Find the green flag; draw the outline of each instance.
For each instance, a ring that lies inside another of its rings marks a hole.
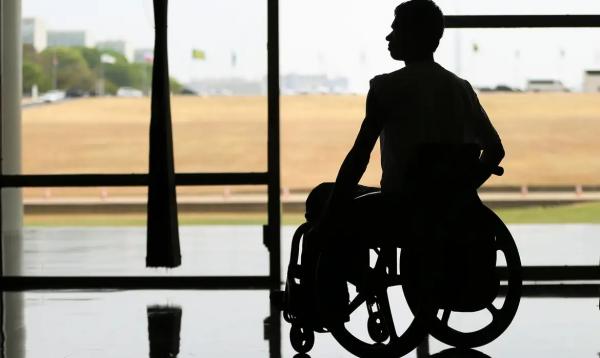
[[[198,60],[206,60],[206,55],[204,51],[203,50],[193,49],[192,52],[192,58]]]

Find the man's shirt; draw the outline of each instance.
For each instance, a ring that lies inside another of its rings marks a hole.
[[[417,145],[428,143],[477,143],[484,148],[500,142],[500,138],[478,100],[477,96],[469,83],[434,62],[413,63],[392,73],[377,76],[371,80],[366,121],[376,121],[375,125],[382,129],[380,135],[382,175],[381,186],[383,194],[402,195],[409,161],[414,154]]]

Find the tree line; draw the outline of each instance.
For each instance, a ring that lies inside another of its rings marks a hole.
[[[82,47],[49,47],[40,52],[36,51],[32,45],[26,44],[23,48],[23,95],[31,95],[33,86],[37,86],[39,94],[53,89],[57,89],[73,93],[93,95],[97,95],[99,84],[103,82],[104,93],[114,95],[120,87],[132,87],[148,93],[151,87],[152,63],[131,63],[121,53],[111,50]],[[181,93],[182,85],[175,80],[171,78],[171,89],[173,93]],[[104,63],[100,60],[103,54],[110,56],[114,59],[113,63]]]

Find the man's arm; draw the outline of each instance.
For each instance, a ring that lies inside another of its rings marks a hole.
[[[375,97],[372,89],[367,96],[366,107],[366,115],[353,146],[347,155],[342,164],[338,173],[335,184],[325,216],[335,215],[343,207],[345,203],[352,199],[352,194],[354,191],[367,167],[370,157],[371,152],[375,145],[382,129],[382,124],[375,111]]]
[[[467,82],[472,98],[473,105],[476,106],[473,126],[475,130],[475,134],[478,142],[481,147],[482,151],[480,158],[484,170],[477,182],[477,186],[482,185],[491,175],[491,171],[497,167],[505,156],[505,152],[500,138],[483,107],[480,103],[476,94],[469,83]]]
[[[479,102],[477,101],[481,115],[478,122],[478,130],[480,145],[482,149],[480,160],[485,167],[492,169],[498,166],[504,157],[505,155],[505,151],[501,141],[487,114]]]
[[[486,166],[490,168],[494,168],[498,166],[504,157],[505,153],[504,148],[500,140],[499,142],[493,142],[482,146],[482,153],[480,157],[481,162]]]

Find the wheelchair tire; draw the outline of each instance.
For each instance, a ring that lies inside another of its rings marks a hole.
[[[440,341],[449,345],[460,348],[469,348],[478,347],[490,343],[500,336],[509,326],[516,314],[520,302],[522,287],[522,268],[519,253],[514,240],[508,229],[498,216],[490,209],[482,205],[485,217],[494,229],[495,237],[496,251],[502,251],[506,259],[507,281],[505,298],[501,308],[496,308],[491,302],[486,309],[492,314],[492,321],[486,326],[471,332],[463,332],[451,327],[448,321],[452,311],[444,308],[441,318],[434,314],[427,323],[431,335]],[[418,295],[412,291],[411,285],[403,285],[404,294],[413,313],[418,303]],[[407,257],[400,262],[407,262],[411,259]]]

